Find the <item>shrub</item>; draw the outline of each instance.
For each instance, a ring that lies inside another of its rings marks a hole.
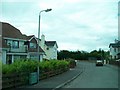
[[[71,59],[67,59],[69,60],[65,60],[69,62],[69,64],[70,68],[73,68],[77,65],[76,64],[75,60]]]
[[[60,60],[51,60],[49,61],[44,61],[39,63],[40,72],[54,71],[60,69],[64,69],[68,68],[69,64],[69,62],[62,60],[58,61]]]
[[[64,69],[64,70],[68,68],[69,64],[69,62],[64,60],[59,60],[61,61],[57,60],[53,60],[47,61],[39,62],[35,60],[26,59],[28,60],[18,60],[12,64],[8,65],[3,65],[2,68],[2,73],[5,74],[19,73],[23,73],[24,72],[29,73],[37,71],[37,68],[39,64],[39,68],[40,72],[44,72],[53,71],[60,69]]]
[[[2,74],[11,74],[16,72],[16,67],[15,67],[12,65],[2,65]]]
[[[29,60],[18,60],[12,64],[8,65],[3,65],[2,68],[2,73],[5,74],[16,73],[29,72],[27,73],[37,71],[38,62],[37,61]]]

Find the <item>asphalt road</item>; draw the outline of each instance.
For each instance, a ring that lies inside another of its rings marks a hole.
[[[118,67],[109,65],[99,66],[95,66],[95,63],[84,62],[80,62],[79,66],[80,65],[84,67],[84,72],[78,77],[76,79],[65,86],[62,88],[118,88]]]

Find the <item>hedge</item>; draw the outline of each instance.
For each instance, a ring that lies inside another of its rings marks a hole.
[[[12,64],[8,65],[4,64],[2,64],[2,74],[6,74],[19,73],[28,72],[29,73],[37,71],[37,68],[39,64],[40,72],[45,72],[53,70],[59,69],[63,68],[61,69],[65,69],[69,66],[69,62],[64,60],[53,60],[47,61],[39,62],[36,60],[32,60],[29,59],[25,60],[18,60]]]

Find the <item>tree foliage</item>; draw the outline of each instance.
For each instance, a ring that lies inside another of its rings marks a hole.
[[[73,58],[71,59],[80,60],[88,60],[88,58],[93,57],[97,59],[108,59],[109,55],[109,51],[99,50],[98,51],[96,50],[90,51],[92,52],[80,51],[70,51],[66,50],[62,50],[58,52],[58,58],[59,60],[64,59]]]

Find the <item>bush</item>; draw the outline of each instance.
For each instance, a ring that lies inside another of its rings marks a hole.
[[[75,60],[71,59],[67,59],[69,60],[65,60],[69,62],[69,64],[70,68],[73,68],[77,65],[76,64]]]
[[[68,68],[69,66],[69,62],[64,60],[59,60],[61,61],[57,60],[53,60],[47,61],[39,62],[35,60],[32,60],[28,59],[26,60],[18,60],[12,64],[8,65],[2,65],[2,73],[5,74],[20,73],[25,73],[23,72],[29,73],[37,71],[38,64],[39,66],[40,72],[44,72],[53,71],[60,69],[63,69],[64,70]]]
[[[41,72],[54,71],[60,69],[64,69],[68,68],[69,64],[69,62],[62,60],[58,61],[60,60],[52,60],[48,61],[44,61],[39,63],[39,67]]]
[[[32,72],[37,71],[38,62],[37,61],[29,60],[18,60],[12,64],[8,65],[3,65],[2,68],[2,73],[5,74],[19,73],[28,72],[28,73]]]

